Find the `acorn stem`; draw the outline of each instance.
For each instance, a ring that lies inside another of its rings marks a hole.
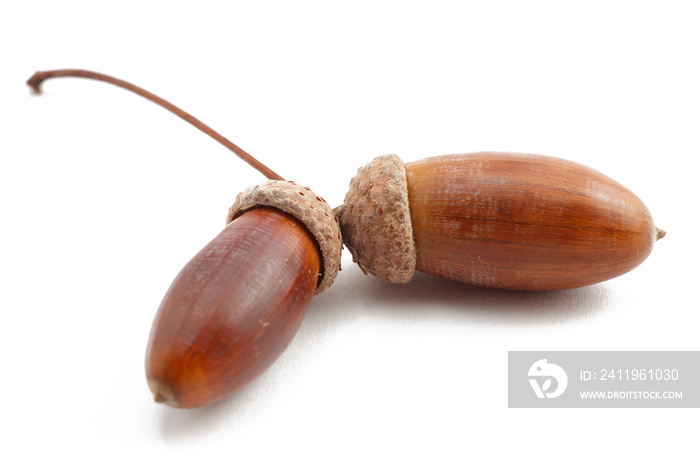
[[[41,84],[47,79],[61,77],[74,77],[90,79],[105,82],[130,91],[141,96],[173,113],[208,135],[228,149],[269,179],[274,180],[283,180],[283,178],[242,149],[201,121],[178,107],[148,91],[128,82],[103,74],[86,70],[74,69],[61,69],[48,71],[38,71],[26,82],[36,94],[41,94]]]

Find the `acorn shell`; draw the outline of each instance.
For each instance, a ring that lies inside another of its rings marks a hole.
[[[321,256],[317,243],[304,224],[291,215],[272,207],[262,207],[250,211],[236,218],[183,268],[166,294],[154,320],[146,353],[146,371],[148,382],[156,400],[174,407],[189,408],[210,404],[227,397],[259,375],[277,359],[295,335],[316,289],[321,265]]]
[[[610,279],[635,268],[649,255],[654,243],[664,233],[655,227],[648,209],[638,197],[614,180],[585,166],[558,158],[528,154],[483,152],[434,157],[405,164],[408,203],[416,252],[416,269],[437,276],[479,286],[527,290],[550,290],[576,288]],[[363,205],[360,211],[371,207],[375,201],[370,198],[355,200]],[[344,235],[345,244],[366,240]],[[341,227],[353,219],[340,218]],[[358,198],[349,193],[345,201]],[[352,211],[346,207],[335,212]]]

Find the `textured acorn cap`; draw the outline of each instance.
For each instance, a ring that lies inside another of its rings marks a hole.
[[[397,156],[392,154],[378,157],[367,165],[359,169],[355,177],[351,180],[349,190],[342,205],[333,209],[339,220],[343,239],[354,260],[365,274],[370,273],[391,283],[406,283],[412,279],[416,263],[416,254],[408,200],[408,194],[405,169],[402,160]]]
[[[323,265],[322,275],[314,294],[319,294],[331,286],[340,268],[341,260],[342,240],[338,220],[335,216],[329,204],[322,198],[313,193],[308,187],[303,187],[294,182],[271,180],[247,189],[238,195],[233,205],[229,210],[227,218],[227,224],[244,213],[258,206],[267,206],[277,208],[292,215],[302,222],[317,241],[322,255]]]

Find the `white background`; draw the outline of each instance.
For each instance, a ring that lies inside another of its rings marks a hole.
[[[0,430],[0,464],[49,464],[65,458],[76,464],[119,464],[150,461],[159,464],[365,464],[552,463],[697,464],[698,414],[697,409],[521,410],[507,409],[507,350],[698,350],[698,173],[700,113],[699,16],[696,2],[321,2],[122,2],[6,1],[0,9],[0,274]],[[142,366],[151,322],[160,299],[181,266],[222,229],[226,211],[238,192],[264,178],[205,136],[149,102],[106,84],[71,78],[46,82],[44,96],[34,97],[23,83],[35,70],[65,67],[93,69],[135,82],[190,111],[288,178],[309,186],[337,206],[357,168],[378,155],[397,152],[406,162],[445,153],[497,150],[539,153],[579,161],[616,179],[643,199],[667,236],[639,268],[610,282],[572,291],[535,293],[480,290],[419,274],[409,286],[392,286],[361,274],[346,252],[336,285],[313,301],[296,339],[273,367],[232,399],[202,409],[180,411],[153,403]]]

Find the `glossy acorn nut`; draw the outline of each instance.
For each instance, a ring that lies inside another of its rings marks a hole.
[[[87,70],[59,69],[35,73],[27,82],[35,93],[41,93],[41,85],[47,78],[74,77],[102,81],[135,93],[173,113],[216,140],[270,180],[239,194],[226,219],[229,225],[184,267],[171,286],[163,300],[153,323],[146,354],[146,372],[148,383],[157,401],[176,407],[190,408],[215,402],[229,396],[263,371],[281,354],[295,334],[311,298],[329,287],[339,271],[342,244],[338,222],[329,205],[308,188],[286,181],[271,169],[192,115],[150,92],[121,79]]]
[[[330,286],[339,268],[341,242],[337,222],[328,205],[309,190],[292,183],[275,181],[250,189],[239,196],[229,213],[229,224],[183,268],[166,294],[154,320],[146,353],[146,373],[149,386],[157,401],[176,407],[189,408],[210,404],[230,396],[269,367],[287,347],[298,330],[312,296]]]
[[[649,255],[656,240],[664,236],[665,232],[657,229],[647,208],[637,196],[611,178],[580,164],[552,157],[527,154],[483,152],[441,156],[405,164],[395,155],[379,157],[361,169],[351,182],[344,204],[335,209],[346,246],[362,269],[393,283],[407,283],[415,269],[437,276],[479,286],[525,290],[555,290],[581,287],[613,278],[635,268]]]

